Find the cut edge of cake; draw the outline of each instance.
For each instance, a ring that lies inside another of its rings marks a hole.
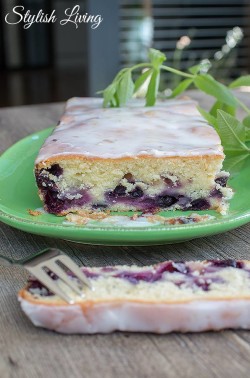
[[[164,156],[164,150],[161,157],[149,153],[155,150],[149,148],[147,155],[142,149],[138,155],[119,156],[114,154],[113,157],[94,156],[84,153],[84,149],[88,145],[84,142],[77,141],[76,151],[72,154],[71,147],[67,147],[55,137],[59,130],[59,136],[64,134],[64,128],[71,130],[69,125],[78,125],[78,132],[88,126],[88,119],[81,121],[81,116],[84,112],[80,105],[74,110],[63,116],[59,125],[45,143],[36,161],[35,173],[40,197],[44,203],[46,211],[58,215],[62,215],[84,209],[95,210],[130,211],[140,211],[173,210],[177,209],[186,210],[204,210],[213,209],[225,215],[228,207],[228,202],[232,195],[232,190],[227,187],[228,172],[221,171],[224,158],[223,150],[215,130],[199,118],[189,100],[185,112],[191,107],[191,120],[199,125],[191,133],[198,133],[197,140],[203,140],[206,136],[211,138],[211,146],[207,145],[200,151],[186,151],[182,156],[174,155]],[[113,109],[102,109],[104,113],[98,108],[99,120],[101,114],[109,114],[113,115]],[[176,112],[172,117],[176,116],[179,122],[178,101],[174,101]],[[105,134],[101,137],[98,133],[97,144],[102,144]],[[53,140],[58,143],[57,152],[53,153]],[[166,131],[162,125],[159,129],[164,135]],[[95,108],[90,108],[90,115],[95,114]],[[138,119],[144,116],[145,108],[143,108],[143,113],[138,115]],[[78,152],[82,142],[82,153]],[[95,126],[91,124],[95,133]],[[149,124],[151,128],[152,117]],[[190,124],[187,129],[192,129]],[[109,143],[113,140],[110,136]],[[186,114],[187,119],[190,114]],[[115,133],[115,128],[111,133]],[[80,99],[76,100],[80,103]]]
[[[85,289],[85,299],[75,297],[76,304],[67,304],[56,296],[42,291],[43,285],[37,286],[36,280],[31,280],[28,286],[19,292],[19,299],[22,309],[35,325],[51,329],[64,333],[108,333],[116,330],[125,331],[165,333],[174,331],[187,332],[196,332],[229,328],[250,328],[250,262],[245,260],[211,260],[213,261],[179,262],[167,261],[150,267],[120,266],[93,268],[83,268],[84,273],[88,276],[95,290]],[[64,287],[62,282],[60,288]]]

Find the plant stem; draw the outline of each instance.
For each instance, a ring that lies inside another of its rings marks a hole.
[[[188,73],[186,73],[171,67],[163,65],[162,65],[158,68],[171,72],[180,76],[186,77],[189,78],[193,78],[196,76]],[[131,71],[132,71],[139,68],[150,68],[152,67],[152,63],[140,63],[128,69]]]
[[[195,76],[196,75],[189,74],[173,68],[168,66],[162,65],[161,64],[160,68],[173,73],[184,77],[191,78],[193,79]]]
[[[131,71],[132,71],[139,68],[151,68],[152,66],[152,64],[150,63],[139,63],[141,64],[137,64],[130,68],[128,69]]]
[[[132,71],[137,69],[140,68],[148,68],[152,67],[152,64],[150,63],[141,63],[137,64],[131,67],[122,69],[122,70],[118,72],[114,79],[112,83],[115,83],[116,81],[120,81],[123,76],[123,75],[125,71],[128,72],[128,71],[132,72]]]

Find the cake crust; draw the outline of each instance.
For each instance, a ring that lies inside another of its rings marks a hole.
[[[36,289],[38,285],[31,281],[27,287],[19,292],[19,299],[22,309],[35,325],[64,333],[106,333],[118,330],[123,331],[166,333],[174,331],[185,332],[197,332],[230,328],[250,329],[250,294],[249,261],[219,260],[178,263],[169,261],[149,267],[134,267],[121,266],[98,268],[83,268],[90,278],[95,290],[85,292],[86,298],[76,298],[75,304],[67,304],[57,296],[51,295],[42,297],[45,291]]]
[[[107,163],[117,161],[119,162],[124,161],[131,161],[139,159],[135,156],[120,157],[113,159],[115,158],[88,157],[82,154],[63,155],[51,157],[46,160],[36,164],[36,169],[43,169],[49,167],[55,163],[57,163],[61,161],[70,160],[95,161],[100,161],[104,163],[107,162]],[[200,156],[198,155],[190,156],[186,156],[181,158],[182,160],[195,161],[201,159],[209,161],[213,161],[215,159],[221,162],[222,160],[222,155],[218,153],[213,155],[204,155]],[[180,156],[175,156],[167,157],[169,156],[164,156],[159,159],[168,161],[171,160],[175,160],[180,159]],[[151,155],[140,155],[139,160],[145,160],[155,158]]]

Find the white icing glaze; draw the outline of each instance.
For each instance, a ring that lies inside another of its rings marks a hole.
[[[100,303],[82,309],[80,305],[69,305],[61,306],[57,305],[35,304],[19,297],[23,311],[31,320],[34,325],[54,330],[63,333],[77,333],[81,334],[108,333],[117,330],[124,331],[166,333],[175,331],[186,332],[198,332],[210,330],[217,330],[229,328],[239,328],[250,329],[250,300],[245,299],[194,301],[183,303],[148,303],[130,302],[126,301],[120,302]]]
[[[143,106],[143,102],[134,99],[127,108],[102,108],[101,99],[93,98],[72,98],[67,103],[65,112],[53,133],[45,142],[37,158],[36,164],[53,157],[72,154],[82,155],[88,157],[111,158],[131,157],[145,155],[157,157],[172,156],[223,155],[220,139],[216,132],[200,115],[196,107],[196,102],[188,100],[177,100],[158,101],[157,105],[151,108]]]

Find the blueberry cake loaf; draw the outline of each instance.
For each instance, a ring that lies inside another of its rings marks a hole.
[[[195,102],[190,100],[174,100],[160,101],[153,108],[143,107],[141,100],[134,100],[127,108],[102,108],[100,99],[90,98],[72,98],[67,103],[65,111],[58,125],[44,143],[36,160],[35,174],[40,196],[47,212],[60,215],[83,210],[104,209],[116,211],[139,210],[143,211],[180,209],[185,210],[202,210],[213,209],[222,213],[226,211],[228,198],[229,200],[233,192],[227,186],[228,172],[221,171],[224,157],[220,139],[216,132],[198,113]]]
[[[64,333],[107,333],[118,330],[125,331],[165,333],[174,331],[187,332],[195,332],[233,328],[250,329],[250,261],[220,260],[183,262],[168,261],[154,266],[142,267],[114,266],[98,268],[81,268],[89,278],[93,289],[83,289],[84,297],[80,298],[68,292],[75,300],[75,304],[68,304],[50,292],[37,280],[31,278],[26,288],[20,291],[19,298],[23,310],[35,325]],[[62,282],[53,275],[54,282],[66,291]],[[76,280],[71,274],[71,279]]]

